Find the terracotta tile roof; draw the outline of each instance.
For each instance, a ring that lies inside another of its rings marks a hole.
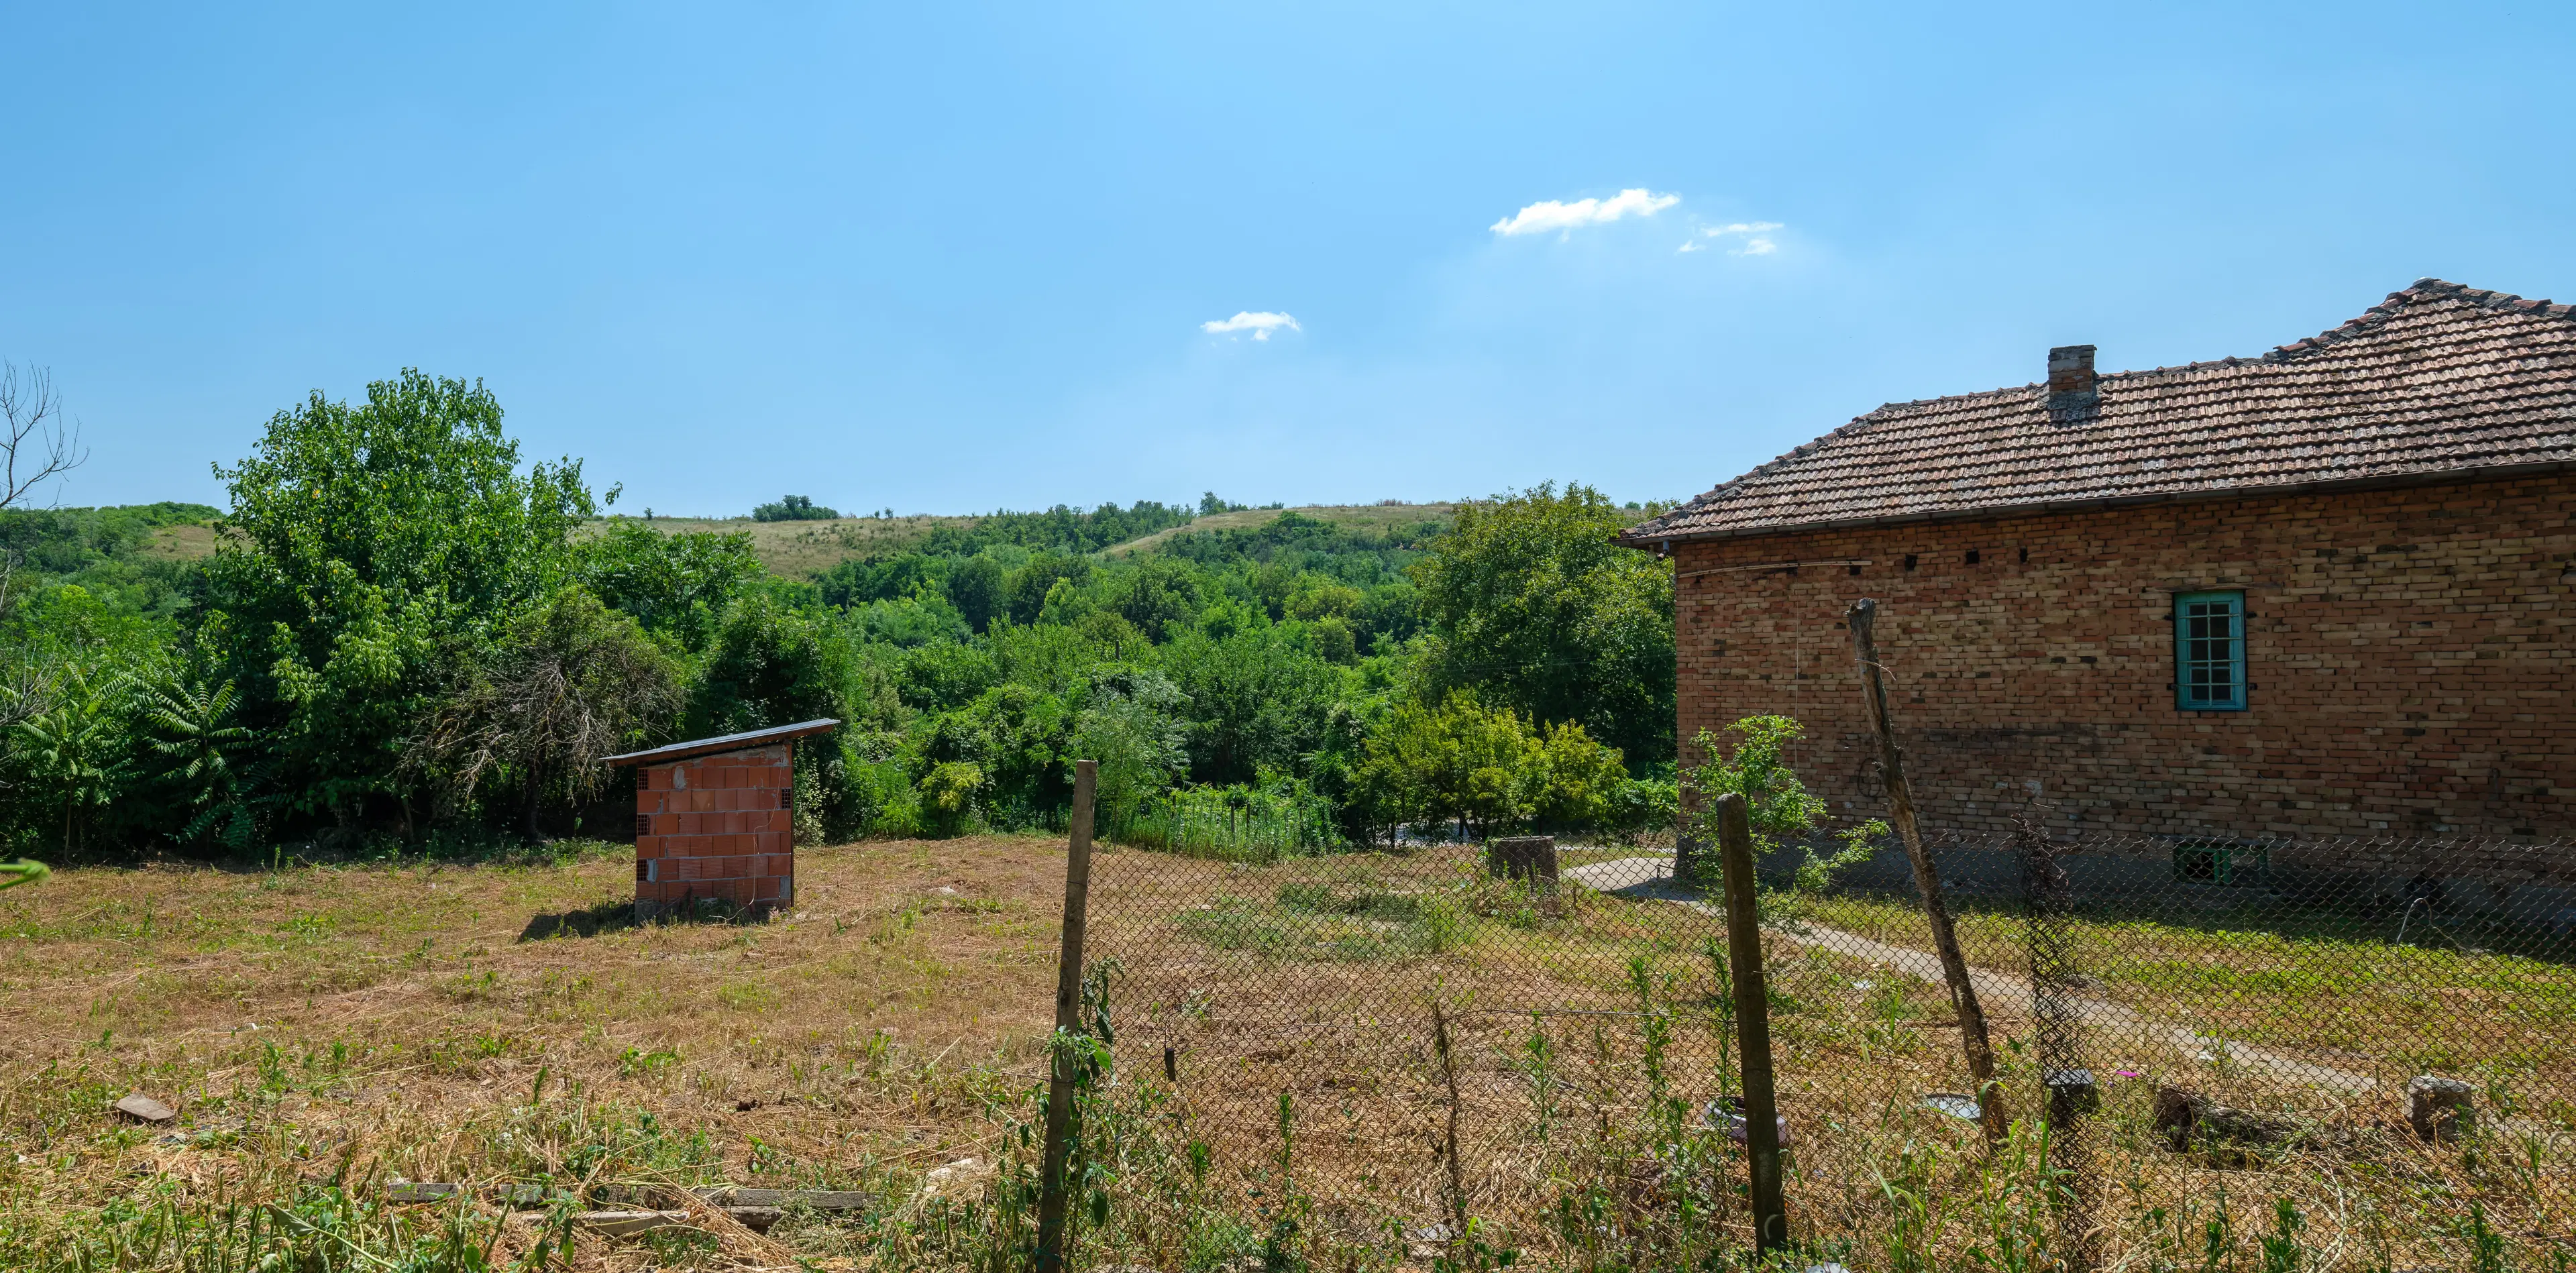
[[[1641,548],[1663,540],[1754,535],[1823,526],[1990,515],[2003,511],[2212,497],[2275,488],[2443,480],[2489,470],[2576,463],[2576,323],[2570,308],[2427,278],[2338,328],[2260,356],[2099,376],[2097,401],[2081,409],[2051,411],[2045,384],[1883,406],[1620,536]]]

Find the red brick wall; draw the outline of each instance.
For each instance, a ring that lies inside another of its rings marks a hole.
[[[641,768],[637,796],[637,899],[648,911],[705,898],[717,898],[750,908],[792,903],[794,870],[789,803],[784,794],[791,786],[790,748],[777,744]]]
[[[2151,831],[2197,829],[2298,834],[2569,834],[2576,821],[2576,478],[2558,477],[2394,491],[2243,500],[1676,544],[1679,724],[1685,763],[1696,763],[1695,734],[1759,712],[1795,715],[1809,729],[1792,762],[1839,816],[1881,814],[1843,612],[1856,597],[1876,597],[1892,707],[1927,830],[1999,829],[2033,782],[2059,825]],[[2236,587],[2247,594],[2249,711],[2185,712],[2174,706],[2173,592]],[[1725,570],[1790,560],[1798,569]]]

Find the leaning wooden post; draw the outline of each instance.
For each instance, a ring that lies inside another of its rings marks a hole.
[[[1746,797],[1740,793],[1726,793],[1715,802],[1743,1091],[1743,1111],[1749,1172],[1749,1202],[1759,1254],[1784,1249],[1788,1243],[1780,1152],[1778,1115],[1767,1014],[1767,993],[1756,893],[1757,885]]]
[[[1875,601],[1864,597],[1854,603],[1846,615],[1856,651],[1866,709],[1879,751],[1878,769],[1889,799],[1891,819],[1905,847],[1958,1020],[1966,1062],[1977,1087],[1981,1122],[1988,1142],[2001,1142],[2007,1127],[1987,1025],[1943,898],[1935,865],[1923,843],[1899,749],[1894,739],[1882,669],[1874,641]]]
[[[1090,760],[1076,760],[1064,904],[1055,1023],[1056,1039],[1081,1031],[1080,1012],[1097,763]],[[1064,1235],[1074,1111],[1075,1061],[1068,1049],[1051,1045],[1052,1069],[1044,1137],[1044,1161],[1039,1208],[1036,1268],[1040,1273],[1060,1273],[1065,1268]]]

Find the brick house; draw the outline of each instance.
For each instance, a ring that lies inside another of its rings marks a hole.
[[[2565,836],[2576,823],[2576,321],[2569,308],[2426,279],[2336,329],[2255,357],[2097,375],[2090,345],[2050,350],[2046,383],[1884,406],[1621,536],[1675,562],[1680,734],[1685,765],[1699,761],[1694,736],[1754,713],[1792,714],[1809,729],[1792,763],[1838,815],[1881,812],[1844,613],[1853,599],[1875,596],[1893,711],[1927,828],[1994,830],[2036,789],[2059,826],[2153,832]]]

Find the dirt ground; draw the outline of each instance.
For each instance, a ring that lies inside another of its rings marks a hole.
[[[43,885],[0,894],[0,1121],[15,1152],[0,1164],[0,1196],[15,1224],[77,1228],[158,1189],[206,1199],[277,1196],[317,1180],[531,1182],[574,1194],[619,1181],[854,1189],[906,1206],[933,1168],[997,1154],[1029,1109],[1051,1020],[1064,858],[1058,839],[982,837],[800,849],[797,905],[767,922],[632,923],[631,861],[620,852],[528,866],[350,865],[249,873],[192,866],[62,870]],[[1109,992],[1120,1090],[1151,1097],[1150,1135],[1206,1145],[1210,1166],[1165,1193],[1258,1218],[1278,1197],[1282,1114],[1294,1109],[1296,1190],[1311,1201],[1314,1240],[1403,1256],[1390,1232],[1439,1222],[1454,1187],[1474,1213],[1544,1247],[1555,1202],[1582,1179],[1616,1207],[1673,1185],[1630,1173],[1656,1101],[1695,1113],[1733,1085],[1713,920],[1667,902],[1534,890],[1486,878],[1468,848],[1244,865],[1110,849],[1095,862],[1091,955],[1120,965]],[[1789,1198],[1802,1230],[1962,1255],[1999,1242],[1996,1217],[2019,1213],[1969,1124],[1923,1105],[1922,1094],[1964,1087],[1954,1027],[1938,989],[1779,937],[1769,955],[1784,1108],[1797,1137]],[[2295,1202],[2333,1253],[2316,1267],[2364,1267],[2365,1255],[2449,1245],[2460,1191],[2515,1219],[2512,1241],[2545,1244],[2564,1226],[2555,1141],[2456,1151],[2409,1147],[2385,1098],[2314,1111],[2333,1136],[2262,1163],[2203,1161],[2161,1149],[2147,1124],[2154,1073],[2113,1081],[2091,1146],[2105,1250],[2178,1259],[2213,1197],[2255,1226],[2277,1199]],[[858,1267],[860,1237],[822,1226],[717,1236],[732,1267]],[[602,1268],[705,1267],[684,1252],[609,1243],[584,1257]],[[2029,1110],[2036,1078],[2010,1013],[1997,1014],[2014,1099]],[[141,1127],[108,1107],[135,1090],[177,1107],[173,1124]],[[1906,1171],[1935,1202],[1909,1231],[1883,1185]],[[1450,1021],[1450,1064],[1435,1048],[1434,1004]],[[2194,1073],[2209,1093],[2236,1100],[2224,1074]],[[1444,1149],[1454,1110],[1460,1172]]]
[[[216,1186],[327,1159],[387,1178],[472,1181],[581,1174],[580,1144],[626,1146],[592,1174],[839,1187],[968,1156],[993,1129],[992,1102],[1038,1076],[1037,1047],[1049,1025],[1063,852],[1054,840],[991,838],[804,849],[797,909],[766,923],[631,924],[624,916],[633,867],[622,855],[544,866],[350,866],[249,873],[190,866],[59,870],[45,885],[0,894],[9,971],[0,989],[0,1094],[15,1161],[0,1163],[0,1190],[14,1207],[74,1214],[122,1195],[139,1173]],[[594,1122],[610,1109],[653,1134],[629,1144],[596,1127],[512,1127],[558,1105]],[[179,1110],[169,1127],[139,1128],[107,1107],[127,1090],[148,1093]]]

